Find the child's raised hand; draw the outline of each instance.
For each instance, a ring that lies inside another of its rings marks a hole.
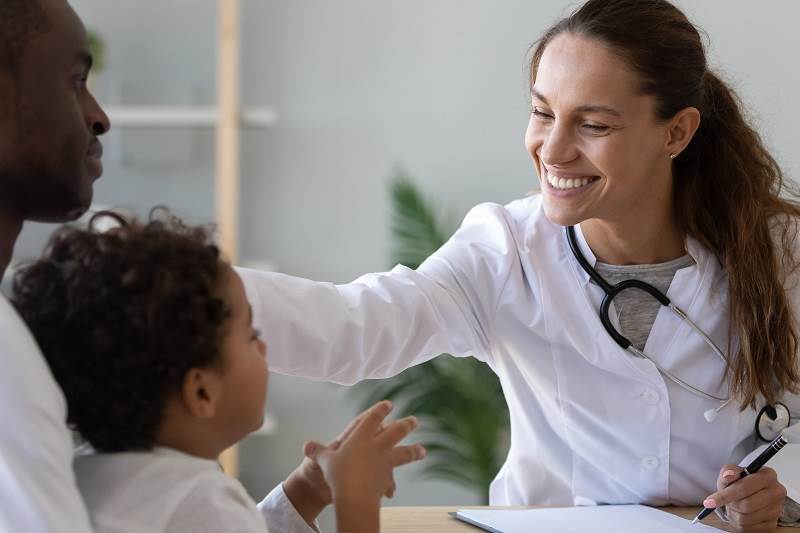
[[[324,507],[333,501],[333,494],[318,459],[321,455],[327,458],[322,461],[328,461],[329,454],[336,453],[345,441],[349,441],[351,434],[365,422],[374,429],[373,437],[376,439],[385,432],[390,431],[381,437],[381,443],[393,442],[387,455],[388,461],[391,466],[388,487],[382,494],[391,498],[396,490],[391,469],[421,459],[425,456],[425,450],[421,445],[399,446],[395,445],[416,427],[416,419],[410,417],[387,424],[382,423],[391,409],[391,403],[386,400],[373,406],[356,417],[335,440],[325,445],[312,441],[306,442],[304,446],[305,459],[284,483],[284,488],[290,500],[298,511],[311,524]],[[346,462],[353,459],[345,459],[338,457],[336,462]],[[333,482],[333,472],[328,472],[329,479]],[[372,421],[366,422],[370,417],[374,417]],[[366,463],[361,466],[366,467]]]
[[[391,402],[385,401],[378,403],[357,417],[335,441],[328,446],[313,442],[306,443],[304,450],[308,458],[318,465],[331,491],[332,498],[337,504],[337,521],[357,518],[362,524],[374,520],[376,524],[380,499],[384,495],[392,496],[395,489],[393,473],[395,467],[421,459],[425,456],[425,449],[420,445],[401,446],[397,444],[418,426],[416,418],[408,417],[387,423],[383,423],[392,408]],[[360,515],[356,517],[354,513],[348,513],[348,509],[359,510]],[[350,526],[358,528],[356,524],[349,522]]]
[[[399,446],[398,443],[417,427],[416,417],[408,417],[387,423],[383,421],[392,409],[391,401],[381,401],[362,413],[350,423],[340,436],[330,444],[325,445],[312,441],[307,442],[304,447],[305,456],[312,460],[322,472],[333,491],[333,497],[346,486],[365,495],[369,493],[378,500],[384,495],[390,497],[394,494],[393,468],[422,459],[426,453],[424,447],[418,444]]]

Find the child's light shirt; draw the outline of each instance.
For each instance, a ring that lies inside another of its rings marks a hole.
[[[149,452],[132,452],[82,455],[75,459],[75,469],[78,485],[86,503],[96,533],[177,533],[181,532],[204,533],[312,533],[316,530],[305,522],[294,508],[280,484],[257,506],[238,481],[224,474],[215,461],[200,458],[167,448],[156,448]]]

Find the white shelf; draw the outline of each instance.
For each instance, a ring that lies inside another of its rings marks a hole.
[[[157,106],[112,106],[104,108],[112,123],[112,127],[137,127],[141,128],[152,127],[206,127],[213,128],[217,126],[220,116],[218,108],[211,106],[204,107],[194,106],[175,107]],[[273,108],[265,107],[244,108],[238,117],[243,127],[266,128],[272,126],[277,122],[277,113]]]

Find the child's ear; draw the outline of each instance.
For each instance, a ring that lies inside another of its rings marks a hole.
[[[185,406],[193,416],[203,419],[209,419],[215,416],[222,389],[218,373],[211,369],[204,369],[194,368],[189,371],[185,377],[182,389],[182,399]]]

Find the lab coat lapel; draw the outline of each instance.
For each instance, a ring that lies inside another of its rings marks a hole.
[[[728,397],[727,384],[722,380],[725,370],[725,363],[719,358],[698,333],[694,332],[689,323],[677,317],[670,309],[661,306],[647,340],[644,351],[662,366],[678,377],[701,390],[718,397]],[[728,309],[727,284],[720,265],[715,256],[690,237],[687,240],[687,251],[696,264],[677,271],[667,292],[671,301],[683,310],[692,321],[713,340],[723,353],[728,357]]]
[[[657,369],[648,361],[635,357],[626,350],[617,345],[605,329],[599,317],[599,310],[604,294],[603,290],[591,281],[588,274],[583,270],[569,248],[564,231],[562,230],[563,249],[567,256],[567,262],[572,275],[567,276],[573,283],[577,316],[582,316],[582,327],[589,332],[573,339],[582,346],[577,347],[585,359],[594,365],[623,376],[630,377],[632,372],[654,386],[661,386],[662,382]],[[590,265],[594,266],[596,258],[587,243],[579,225],[575,226],[577,243]],[[612,323],[619,330],[618,318],[612,302],[609,314]]]

